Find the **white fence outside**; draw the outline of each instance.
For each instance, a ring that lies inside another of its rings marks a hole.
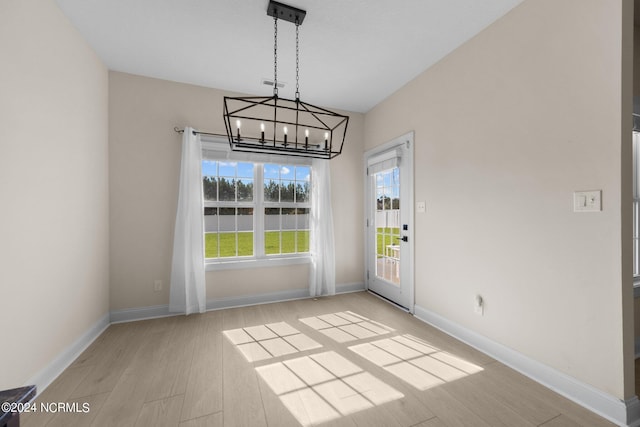
[[[244,231],[253,231],[253,215],[205,215],[204,227],[206,233]],[[309,229],[309,214],[300,214],[296,215],[265,215],[265,230],[284,230]],[[282,219],[282,227],[280,227],[280,219]],[[236,226],[236,219],[237,221],[237,229]]]
[[[375,220],[375,224],[376,228],[400,228],[400,210],[396,209],[393,210],[376,211]]]

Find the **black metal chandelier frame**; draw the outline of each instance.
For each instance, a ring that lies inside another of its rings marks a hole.
[[[306,15],[305,11],[270,0],[267,15],[274,17],[274,83],[273,96],[267,97],[254,96],[238,97],[224,97],[223,117],[231,149],[235,151],[277,154],[325,159],[330,159],[342,153],[348,125],[349,117],[339,113],[301,101],[299,90],[299,44],[298,29]],[[277,77],[277,27],[278,19],[283,19],[296,25],[296,91],[294,100],[279,97]],[[241,120],[252,122],[255,137],[241,134]],[[293,129],[289,140],[288,125]],[[269,132],[265,127],[265,123],[270,124]],[[258,122],[260,126],[260,133],[256,131]],[[235,134],[232,124],[236,121]],[[304,129],[304,136],[300,135]]]

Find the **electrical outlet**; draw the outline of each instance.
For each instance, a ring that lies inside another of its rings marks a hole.
[[[163,285],[162,280],[160,280],[156,279],[155,281],[154,279],[154,290],[155,292],[159,292],[162,291]]]
[[[484,301],[481,295],[476,295],[475,300],[475,313],[480,315],[483,316],[484,312]]]

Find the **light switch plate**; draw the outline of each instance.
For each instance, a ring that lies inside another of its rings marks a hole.
[[[602,210],[602,190],[593,190],[591,191],[575,191],[573,197],[574,208],[574,212],[598,212]]]
[[[419,213],[425,213],[426,209],[426,203],[424,202],[417,202],[416,205],[416,212]]]

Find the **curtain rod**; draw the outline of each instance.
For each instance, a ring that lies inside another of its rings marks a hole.
[[[194,130],[192,131],[193,135],[205,135],[223,137],[226,139],[228,136],[225,134],[221,134],[206,132],[196,131]],[[175,128],[174,126],[174,131],[178,133],[184,133],[184,129],[180,129],[176,126]]]

